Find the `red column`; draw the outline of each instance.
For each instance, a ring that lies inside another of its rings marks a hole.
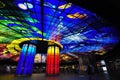
[[[59,65],[60,61],[59,54],[59,48],[57,47],[55,47],[55,74],[59,74]]]
[[[50,46],[49,48],[48,46],[47,57],[46,70],[46,74],[49,75],[55,75],[59,74],[59,62],[60,64],[59,55],[59,47],[55,46]]]

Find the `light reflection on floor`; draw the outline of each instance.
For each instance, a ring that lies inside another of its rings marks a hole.
[[[26,77],[17,77],[12,74],[6,75],[0,75],[0,80],[109,80],[111,79],[108,79],[108,75],[106,79],[106,75],[102,76],[104,75],[95,75],[91,76],[85,75],[71,74],[61,74],[58,76],[47,76],[43,73],[44,74],[40,73],[42,74],[33,74],[32,76]]]

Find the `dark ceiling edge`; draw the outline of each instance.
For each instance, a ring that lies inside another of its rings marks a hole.
[[[120,58],[120,50],[119,52],[120,48],[120,41],[114,48],[114,49],[110,51],[106,54],[100,57],[103,59],[108,60],[114,60]]]
[[[116,27],[116,28],[120,30],[120,21],[119,23],[120,15],[120,10],[119,12],[120,9],[119,0],[65,0],[68,2],[72,2],[72,3],[82,7],[94,13],[95,13],[106,20],[112,25]]]

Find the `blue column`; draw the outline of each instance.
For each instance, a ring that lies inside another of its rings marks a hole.
[[[16,68],[16,75],[21,75],[22,73],[23,66],[26,54],[28,46],[28,44],[24,44],[22,48],[22,51],[21,51],[19,59],[18,64]]]
[[[31,44],[24,44],[22,48],[21,55],[20,53],[20,58],[18,62],[18,64],[16,70],[16,75],[21,75],[25,76],[30,75],[32,74],[32,70],[34,61],[34,57],[36,52],[36,46],[35,46]]]

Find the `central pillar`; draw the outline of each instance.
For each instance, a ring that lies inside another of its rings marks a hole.
[[[59,47],[55,46],[49,46],[47,52],[47,57],[46,61],[47,59],[46,66],[46,74],[49,75],[58,75],[59,74],[59,70],[60,58],[59,51]]]

